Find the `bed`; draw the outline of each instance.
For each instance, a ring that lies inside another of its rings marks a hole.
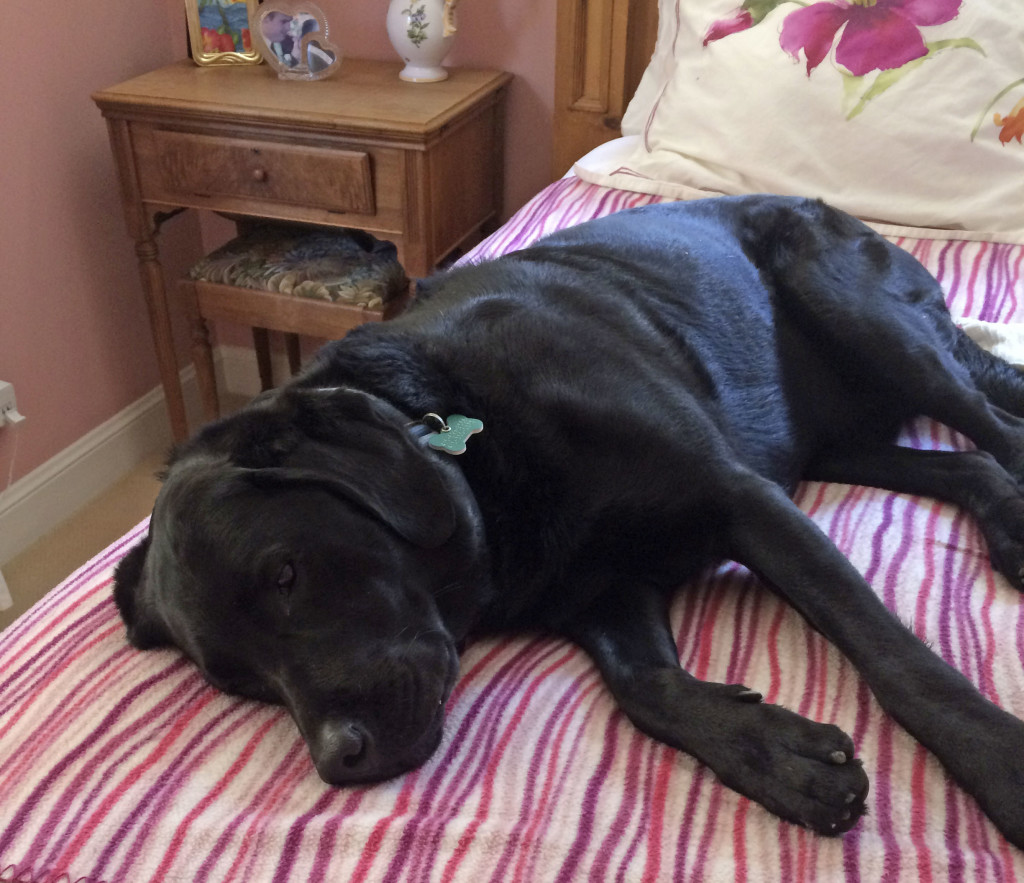
[[[62,583],[0,636],[0,881],[474,881],[1001,881],[1024,880],[1024,854],[1010,846],[929,754],[883,713],[849,664],[796,614],[741,567],[725,562],[678,593],[672,621],[683,665],[700,678],[749,684],[773,701],[852,733],[872,782],[869,814],[843,838],[823,838],[779,820],[717,782],[699,763],[640,734],[617,710],[589,660],[569,644],[537,634],[477,641],[465,649],[441,748],[420,770],[375,787],[332,789],[318,780],[298,731],[283,710],[219,694],[176,651],[133,651],[111,600],[112,568],[148,528],[145,521]],[[873,61],[871,51],[841,43],[854,32],[852,6],[842,3],[699,3],[560,0],[556,165],[582,159],[464,259],[501,255],[567,225],[659,200],[758,189],[820,193],[876,223],[939,278],[954,316],[1016,359],[1023,352],[1015,324],[1024,322],[1024,102],[1017,0],[936,0],[926,22],[917,4],[889,2],[926,41],[926,53],[883,72],[851,73]],[[859,487],[805,482],[797,501],[850,558],[892,610],[999,705],[1024,718],[1024,600],[991,570],[980,533],[958,509],[938,502]],[[903,428],[902,444],[925,449],[962,449],[969,441],[921,418]],[[665,132],[667,115],[691,140],[672,146]],[[868,120],[868,136],[840,124]],[[794,22],[790,14],[829,6]],[[717,78],[722,64],[739,85]]]

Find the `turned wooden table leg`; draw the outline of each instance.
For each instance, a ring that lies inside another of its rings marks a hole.
[[[200,310],[196,284],[188,280],[182,280],[178,284],[182,304],[189,327],[191,340],[191,351],[203,412],[204,420],[209,421],[217,419],[220,415],[219,400],[217,392],[215,371],[209,327]]]
[[[153,339],[173,437],[176,442],[184,441],[188,436],[188,427],[184,400],[174,347],[172,327],[167,301],[162,268],[159,261],[157,244],[153,236],[136,241],[136,253]]]
[[[286,350],[288,359],[290,372],[294,376],[300,371],[302,363],[300,338],[298,334],[288,333],[285,337]]]
[[[260,377],[261,391],[266,391],[273,388],[274,384],[269,332],[265,327],[253,327],[252,332],[259,376]]]

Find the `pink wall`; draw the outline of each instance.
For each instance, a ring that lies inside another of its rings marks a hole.
[[[157,381],[132,248],[126,236],[105,127],[89,96],[92,91],[173,60],[174,54],[168,35],[167,6],[122,0],[97,0],[62,5],[59,14],[47,16],[46,40],[10,40],[0,100],[2,163],[0,190],[0,261],[4,273],[0,292],[0,379],[13,381],[26,422],[19,427],[14,479],[38,466],[151,389]],[[166,251],[171,258],[199,239],[197,224],[176,223]],[[14,446],[12,430],[0,430],[0,488],[5,487]]]
[[[13,478],[17,480],[141,397],[159,383],[132,248],[125,231],[105,126],[89,95],[94,91],[184,56],[184,18],[180,0],[143,4],[129,0],[93,0],[89,3],[62,4],[59,16],[48,18],[45,54],[33,40],[11,40],[0,98],[0,196],[0,268],[0,379],[13,381],[26,422],[19,427]],[[548,0],[463,0],[459,8],[460,33],[448,63],[503,68],[514,73],[507,120],[506,216],[549,181],[555,11]],[[334,39],[346,54],[388,58],[393,55],[384,30],[386,0],[320,0]],[[195,217],[185,216],[168,223],[160,240],[167,274],[178,274],[201,249],[200,227]],[[0,430],[0,491],[5,487],[14,452],[13,432]]]
[[[512,210],[520,206],[550,180],[552,155],[550,139],[553,104],[555,5],[551,0],[460,0],[457,10],[458,31],[453,49],[445,64],[503,69],[515,74],[508,101],[506,160],[506,208]],[[319,4],[326,14],[332,39],[347,55],[390,59],[396,56],[387,39],[384,23],[388,0],[320,0]]]

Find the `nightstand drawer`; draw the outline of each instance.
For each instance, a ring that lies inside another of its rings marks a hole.
[[[183,197],[224,197],[276,202],[337,212],[347,212],[369,215],[376,211],[370,156],[366,152],[157,130],[153,134],[161,188],[165,193]]]

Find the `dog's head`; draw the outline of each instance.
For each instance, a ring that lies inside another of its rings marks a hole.
[[[384,779],[417,766],[430,756],[441,738],[444,706],[457,674],[456,646],[473,622],[486,576],[480,518],[458,467],[418,445],[405,427],[406,417],[379,399],[357,391],[288,389],[263,395],[242,412],[211,425],[172,455],[146,539],[126,556],[115,573],[115,600],[136,648],[174,644],[193,660],[210,683],[224,691],[286,705],[302,732],[321,778],[333,784]]]

